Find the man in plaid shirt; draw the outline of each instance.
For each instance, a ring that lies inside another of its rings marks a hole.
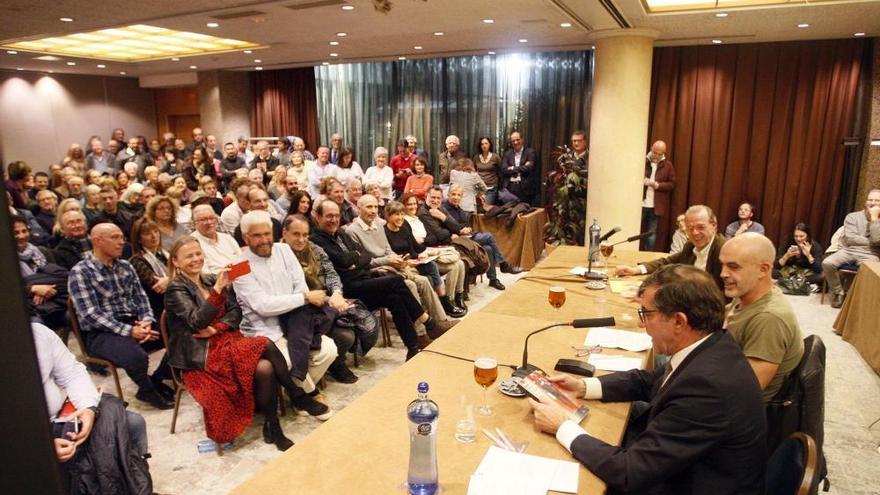
[[[148,376],[149,352],[162,347],[158,331],[151,329],[155,321],[148,300],[134,269],[127,261],[120,259],[125,242],[122,231],[115,224],[106,223],[97,225],[92,229],[91,238],[93,251],[72,268],[68,282],[69,293],[74,305],[86,348],[90,355],[106,359],[123,368],[139,388],[135,397],[160,409],[173,408],[173,390],[161,381],[171,377],[166,355],[152,376]]]

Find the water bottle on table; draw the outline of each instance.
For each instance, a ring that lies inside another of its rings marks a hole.
[[[439,408],[436,403],[428,398],[428,383],[420,382],[417,387],[418,393],[418,398],[410,403],[407,409],[410,435],[410,453],[407,485],[409,493],[413,495],[432,495],[436,493],[438,488],[438,469],[436,449],[436,431],[439,414]]]
[[[601,233],[601,228],[596,218],[594,218],[593,222],[589,229],[589,255],[588,262],[592,265],[599,266],[600,261],[599,258],[599,252]]]

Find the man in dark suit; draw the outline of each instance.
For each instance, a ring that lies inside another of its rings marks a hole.
[[[719,260],[720,251],[725,241],[724,236],[717,233],[717,220],[715,214],[707,205],[694,205],[689,208],[685,214],[685,222],[688,239],[681,251],[666,257],[643,263],[636,266],[617,266],[617,276],[637,275],[652,273],[663,265],[676,263],[696,266],[712,275],[719,289],[723,290],[723,282],[720,275],[722,266]]]
[[[642,232],[655,232],[642,241],[642,250],[654,251],[657,238],[661,240],[661,251],[665,251],[665,244],[668,233],[668,222],[666,218],[669,214],[671,198],[671,193],[675,186],[676,182],[674,167],[671,161],[666,158],[666,142],[657,140],[652,146],[646,157],[643,187],[642,218]]]
[[[588,434],[555,403],[531,401],[537,426],[556,437],[584,466],[605,482],[610,493],[743,495],[763,493],[764,480],[766,420],[758,382],[739,346],[723,329],[724,303],[721,293],[706,273],[688,265],[669,265],[661,268],[648,277],[640,288],[640,319],[653,340],[654,353],[672,355],[668,364],[652,371],[634,370],[581,380],[563,374],[550,379],[585,398],[607,401],[647,401],[649,406],[641,414],[632,416],[622,447],[613,446]]]
[[[501,166],[502,188],[517,196],[521,201],[532,204],[539,178],[537,166],[537,153],[531,148],[524,147],[521,135],[517,130],[510,134],[511,149],[504,152]]]

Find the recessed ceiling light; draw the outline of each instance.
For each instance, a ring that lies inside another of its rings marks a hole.
[[[568,22],[564,22],[560,24],[560,27],[564,28],[568,28],[572,26],[572,24]]]
[[[192,69],[196,69],[199,68],[195,65],[190,65],[189,68]]]
[[[251,54],[252,52],[252,50],[244,50],[243,53],[247,54]]]
[[[72,22],[75,20],[72,18],[66,17],[63,17],[59,18],[59,21],[64,22]]]
[[[864,36],[867,34],[864,32],[858,32],[853,34],[855,35],[853,36],[860,37]]]
[[[326,66],[330,65],[330,63],[325,61],[325,62],[322,63],[322,65]]]
[[[20,67],[16,68],[17,71],[23,71],[24,69]]]
[[[48,73],[50,74],[54,74],[54,70],[49,70]]]
[[[106,68],[106,65],[102,64],[98,64],[97,67],[98,68],[102,69]]]
[[[17,54],[18,52],[14,50],[7,50],[7,53],[13,55]],[[862,34],[864,34],[863,32]]]
[[[442,36],[446,33],[442,32],[434,32],[433,35],[436,36]]]
[[[260,63],[262,62],[261,59],[254,59],[254,63]]]
[[[338,32],[337,31],[336,36],[341,37],[346,37],[347,35],[347,33],[345,32]]]
[[[713,14],[718,18],[723,18],[728,17],[729,14],[725,12],[720,12]]]
[[[334,52],[329,54],[330,57],[338,57],[338,53],[337,53]]]
[[[528,39],[519,39],[518,42],[521,43],[527,43],[528,41]]]
[[[422,47],[423,46],[417,45],[413,47],[416,50],[421,50],[424,48]]]
[[[210,22],[205,25],[210,28],[215,28],[219,27],[219,24],[215,22]]]
[[[67,62],[66,65],[71,66],[75,66],[76,64],[76,62],[75,62],[69,61],[71,62]]]
[[[256,69],[254,70],[258,71],[262,71],[264,67],[258,66],[254,68]]]
[[[805,23],[802,23],[797,25],[798,28],[805,28],[809,27],[809,24]]]
[[[169,60],[174,61],[175,61],[175,62],[180,60],[180,58],[176,57],[174,57]]]
[[[712,42],[714,44],[722,44],[722,40],[718,39],[713,39]]]
[[[329,45],[333,46],[337,46],[341,43],[337,41],[331,41],[330,40]]]
[[[124,71],[120,71],[120,73],[118,74],[122,75],[126,75],[126,72]]]
[[[494,51],[488,51],[488,53],[487,51],[488,55],[494,55],[497,53]]]
[[[342,10],[347,11],[351,11],[355,9],[356,8],[352,5],[343,5],[341,8]]]
[[[404,56],[399,56],[398,59],[399,60],[404,61],[402,60],[406,60],[406,57]]]
[[[494,21],[493,19],[483,19],[482,22],[487,24],[491,24],[495,22]]]

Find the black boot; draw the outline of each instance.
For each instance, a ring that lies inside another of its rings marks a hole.
[[[405,356],[405,361],[408,361],[413,357],[421,351],[418,347],[409,347],[407,351],[406,358]]]
[[[463,292],[461,293],[456,293],[454,301],[455,305],[464,310],[467,311],[468,309],[464,301],[464,294]]]
[[[283,431],[277,418],[273,420],[268,420],[264,423],[262,432],[265,443],[274,444],[279,451],[286,451],[295,443],[285,436]]]
[[[518,274],[524,271],[520,266],[511,265],[506,261],[499,264],[502,273],[511,274]]]
[[[467,314],[467,311],[460,308],[452,304],[448,296],[439,297],[442,306],[447,315],[454,318],[461,318]]]
[[[346,384],[352,384],[357,382],[358,378],[347,366],[344,357],[340,356],[332,363],[328,370],[329,374],[338,382]]]

